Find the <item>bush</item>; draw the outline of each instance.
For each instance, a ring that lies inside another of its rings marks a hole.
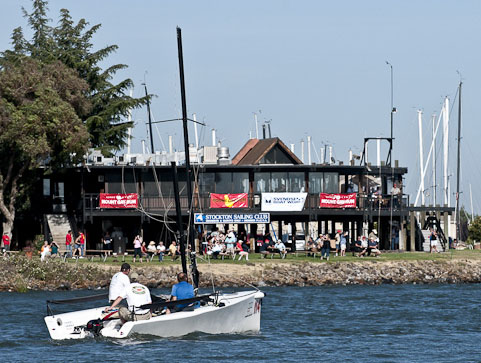
[[[481,217],[477,216],[469,226],[468,230],[469,232],[469,239],[475,241],[480,242],[481,240]]]

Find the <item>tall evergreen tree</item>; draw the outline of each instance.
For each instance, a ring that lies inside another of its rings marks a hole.
[[[54,27],[49,26],[51,21],[47,15],[48,9],[46,0],[33,0],[33,9],[31,13],[23,9],[24,14],[33,33],[31,41],[25,39],[21,28],[15,28],[12,37],[13,50],[4,52],[2,56],[10,58],[22,55],[28,55],[43,62],[49,63],[58,60],[76,71],[80,77],[88,83],[89,89],[87,96],[92,106],[91,110],[84,118],[90,137],[91,146],[101,150],[104,155],[108,156],[121,149],[126,145],[127,131],[133,124],[125,121],[130,109],[140,107],[146,104],[148,97],[134,98],[129,96],[128,91],[133,85],[132,79],[126,79],[116,84],[112,81],[117,72],[128,67],[123,64],[116,64],[102,70],[100,63],[119,48],[116,44],[97,50],[93,50],[92,38],[100,28],[100,24],[89,27],[88,21],[81,19],[76,23],[72,20],[69,10],[61,8],[58,26]]]

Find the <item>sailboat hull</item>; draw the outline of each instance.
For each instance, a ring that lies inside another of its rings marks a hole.
[[[247,291],[235,293],[219,295],[217,305],[210,304],[198,308],[192,311],[183,311],[171,314],[155,316],[148,320],[127,322],[123,326],[117,319],[105,322],[104,328],[100,331],[100,335],[112,338],[125,338],[137,334],[143,334],[164,337],[176,337],[195,332],[199,332],[211,334],[227,334],[251,332],[259,332],[262,301],[264,294],[260,291]],[[82,339],[91,334],[81,327],[86,325],[88,321],[99,318],[104,308],[97,308],[45,317],[45,321],[52,339],[56,340],[69,339]]]

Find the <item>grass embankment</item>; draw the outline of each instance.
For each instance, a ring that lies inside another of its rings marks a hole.
[[[460,260],[481,260],[481,250],[451,250],[448,252],[437,253],[415,252],[403,252],[405,253],[392,252],[384,253],[378,257],[368,257],[360,258],[348,253],[345,257],[337,256],[331,253],[329,261],[321,260],[319,252],[315,257],[307,256],[303,253],[299,253],[297,257],[294,253],[289,254],[285,259],[281,259],[278,255],[274,255],[272,259],[268,256],[262,259],[260,254],[250,254],[248,262],[244,258],[240,261],[227,258],[223,260],[219,257],[218,259],[208,259],[201,255],[197,260],[199,265],[208,264],[243,265],[255,263],[256,264],[276,263],[285,264],[310,262],[311,263],[321,263],[352,262],[383,261],[437,261]],[[132,256],[125,256],[125,262],[137,267],[152,265],[166,266],[181,265],[180,258],[175,261],[171,261],[170,257],[165,257],[163,261],[159,262],[155,256],[152,262],[146,262],[144,258],[144,263],[136,262],[134,264]],[[105,263],[96,256],[92,262],[85,258],[77,260],[69,259],[68,264],[88,264],[109,265],[116,266],[122,263],[122,258],[108,257]]]
[[[206,261],[202,256],[198,260],[202,286],[209,286],[213,279],[218,286],[245,286],[252,284],[262,286],[269,285],[273,286],[292,285],[296,286],[338,284],[425,283],[481,282],[481,250],[465,250],[433,254],[419,252],[413,253],[385,253],[378,257],[357,258],[351,254],[344,257],[331,256],[330,261],[322,260],[318,257],[291,254],[285,259],[280,259],[278,255],[273,258],[263,258],[258,254],[251,254],[248,261],[212,259]],[[38,257],[30,259],[20,255],[0,260],[0,267],[3,273],[0,277],[0,291],[14,291],[76,289],[107,287],[113,274],[118,271],[123,259],[110,257],[104,262],[97,257],[93,262],[85,258],[77,260],[69,259],[64,262],[59,258],[52,258],[42,263]],[[175,281],[175,274],[182,269],[180,259],[172,261],[167,256],[162,263],[155,259],[151,262],[133,262],[131,256],[125,256],[125,261],[132,265],[132,269],[140,275],[140,282],[152,287],[160,287],[171,286]]]

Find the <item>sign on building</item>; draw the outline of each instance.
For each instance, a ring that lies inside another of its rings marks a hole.
[[[262,200],[261,211],[303,211],[307,193],[262,193]]]
[[[248,208],[248,193],[230,194],[222,194],[210,193],[210,208]]]
[[[138,196],[136,193],[124,194],[118,194],[100,193],[100,197],[99,206],[101,208],[138,208]]]
[[[270,213],[249,213],[227,214],[217,214],[195,213],[194,216],[194,224],[215,224],[220,223],[224,224],[235,223],[239,224],[258,223],[270,223]]]
[[[342,194],[334,194],[320,193],[320,208],[356,208],[356,193]]]

